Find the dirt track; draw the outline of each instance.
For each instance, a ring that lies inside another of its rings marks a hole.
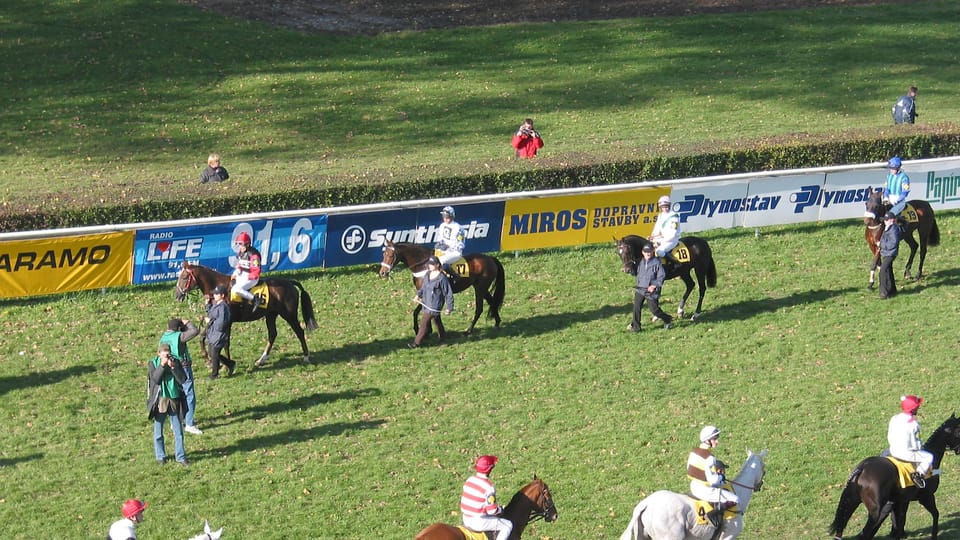
[[[888,3],[905,3],[909,0],[695,0],[681,1],[659,0],[560,0],[544,3],[497,0],[464,0],[459,2],[428,0],[291,0],[283,1],[243,0],[180,0],[207,10],[236,17],[261,21],[306,32],[325,32],[351,34],[372,34],[401,30],[416,30],[498,24],[514,22],[541,22],[658,16],[679,16],[695,14],[741,12],[841,5],[872,5]]]

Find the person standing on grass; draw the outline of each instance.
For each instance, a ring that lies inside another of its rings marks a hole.
[[[427,272],[421,279],[421,286],[418,290],[414,300],[422,305],[422,314],[418,332],[413,342],[407,345],[410,349],[419,347],[425,338],[431,327],[431,323],[435,322],[439,340],[444,340],[446,335],[441,316],[441,309],[447,314],[453,313],[454,305],[454,295],[449,279],[440,269],[440,260],[432,255],[427,261]]]
[[[208,165],[202,172],[200,176],[200,182],[204,184],[210,182],[222,182],[229,179],[229,174],[225,168],[221,166],[220,161],[221,159],[219,154],[215,153],[211,153],[208,158]]]
[[[154,431],[153,435],[155,456],[158,463],[166,464],[166,456],[163,431],[164,424],[169,417],[175,440],[175,457],[177,462],[185,467],[189,465],[184,446],[182,427],[185,423],[185,415],[187,408],[186,398],[182,386],[186,379],[186,375],[179,361],[172,355],[170,346],[165,343],[159,345],[157,356],[148,363],[148,398],[147,403],[148,417],[154,421]]]
[[[544,144],[539,132],[534,129],[533,120],[530,118],[526,118],[513,137],[511,144],[515,150],[516,156],[520,158],[532,158],[536,157],[538,151]]]
[[[185,432],[199,435],[203,432],[195,426],[196,397],[194,383],[194,374],[192,368],[192,359],[189,352],[187,342],[199,335],[199,331],[193,323],[186,319],[172,318],[168,322],[168,327],[161,337],[159,343],[169,345],[173,356],[180,362],[187,377],[182,386],[186,397],[188,409],[185,416]]]
[[[884,224],[885,228],[878,243],[879,253],[881,261],[879,272],[879,296],[882,300],[898,294],[892,265],[898,254],[901,230],[896,221],[896,215],[891,212],[887,212],[884,217]]]
[[[145,502],[135,499],[126,500],[121,507],[123,518],[113,523],[108,531],[107,540],[136,540],[135,527],[138,524],[143,522],[143,512],[147,506]]]
[[[482,455],[476,461],[474,467],[476,471],[464,484],[462,492],[460,505],[463,525],[468,529],[478,532],[489,531],[497,531],[496,540],[506,540],[512,535],[513,523],[499,516],[503,513],[503,507],[498,504],[495,487],[489,477],[498,459],[495,455]]]
[[[228,369],[228,377],[233,375],[236,366],[236,362],[220,353],[229,346],[231,323],[231,313],[228,304],[225,299],[226,289],[223,285],[217,285],[212,291],[206,307],[207,315],[205,319],[206,326],[206,336],[208,348],[208,355],[211,361],[211,370],[210,381],[218,378],[221,364],[226,365]]]
[[[642,251],[643,259],[637,262],[637,279],[633,307],[633,320],[627,328],[634,332],[642,331],[641,324],[642,310],[643,304],[647,303],[653,315],[663,320],[665,329],[671,328],[672,317],[664,312],[659,305],[659,300],[665,277],[665,272],[660,261],[655,255],[653,245],[648,243],[643,246]]]
[[[916,86],[911,86],[908,90],[907,94],[900,96],[892,108],[892,115],[895,124],[914,124],[917,116],[919,116],[916,106],[916,98],[918,90]]]

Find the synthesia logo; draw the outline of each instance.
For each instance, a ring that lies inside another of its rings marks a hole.
[[[351,225],[342,234],[340,242],[342,250],[346,253],[351,254],[357,254],[365,247],[366,239],[366,232],[363,227],[355,225]]]

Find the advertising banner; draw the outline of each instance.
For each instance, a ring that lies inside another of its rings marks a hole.
[[[910,199],[920,198],[929,201],[935,210],[943,210],[960,208],[960,160],[940,160],[934,164],[925,164],[925,170],[921,173],[912,173],[909,166],[905,166],[903,170],[911,177],[911,190]]]
[[[503,226],[502,250],[514,250],[581,245],[587,243],[612,242],[613,238],[631,234],[646,236],[650,235],[658,211],[656,203],[659,197],[671,193],[668,186],[592,194],[588,193],[569,195],[510,200],[506,201]]]
[[[137,230],[135,238],[133,283],[140,284],[175,280],[184,260],[189,260],[225,273],[231,273],[237,261],[234,240],[241,231],[250,234],[253,246],[261,252],[263,272],[319,267],[323,265],[325,252],[327,215],[315,215],[300,217],[172,227]]]
[[[865,203],[874,189],[882,189],[886,173],[882,171],[859,170],[834,173],[829,173],[822,188],[811,186],[802,186],[806,194],[805,202],[816,205],[819,209],[819,217],[820,221],[847,219],[862,219],[865,211]]]
[[[405,242],[433,246],[437,241],[437,228],[442,221],[440,212],[444,205],[351,214],[330,215],[328,227],[329,241],[327,246],[325,262],[327,266],[346,266],[382,262],[382,252],[387,240],[394,242]],[[503,219],[503,201],[455,205],[456,220],[464,229],[466,238],[464,253],[500,251],[501,223]]]
[[[683,234],[716,228],[731,228],[739,225],[742,219],[737,216],[751,209],[755,202],[747,199],[749,180],[744,179],[731,181],[717,181],[701,183],[693,183],[674,186],[671,197],[673,204],[673,210],[679,214]],[[770,202],[765,201],[763,205],[768,209]]]
[[[11,298],[129,285],[131,277],[131,257],[134,236],[132,231],[17,241],[0,242],[0,297]]]
[[[822,188],[825,180],[825,173],[814,173],[772,177],[756,178],[750,181],[747,197],[737,218],[737,225],[745,227],[756,227],[770,225],[811,222],[819,220],[820,204],[829,204],[829,198],[825,198]]]

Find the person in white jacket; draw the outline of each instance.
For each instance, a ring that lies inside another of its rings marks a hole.
[[[923,449],[923,444],[919,437],[920,425],[916,418],[916,414],[924,399],[914,395],[907,395],[900,398],[901,412],[895,415],[890,419],[887,436],[890,455],[901,460],[916,463],[916,470],[910,477],[919,488],[925,487],[925,477],[932,467],[933,455]]]
[[[700,445],[692,450],[689,455],[687,465],[687,474],[690,481],[690,490],[693,497],[712,503],[715,508],[706,515],[715,526],[719,526],[724,510],[739,504],[739,499],[737,495],[725,487],[726,483],[725,472],[725,465],[714,456],[712,452],[719,444],[720,430],[715,426],[707,425],[700,431]]]
[[[657,257],[665,258],[669,262],[676,262],[669,254],[678,245],[680,238],[680,219],[679,214],[671,210],[672,204],[669,196],[664,195],[658,199],[658,206],[661,212],[657,218],[650,239],[655,245]]]

